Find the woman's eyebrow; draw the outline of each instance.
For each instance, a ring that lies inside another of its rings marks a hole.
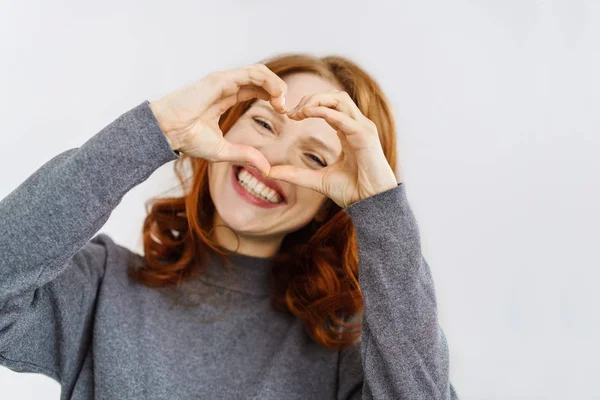
[[[305,139],[307,143],[312,144],[323,149],[325,151],[329,153],[333,159],[337,159],[337,156],[333,149],[327,144],[317,136],[312,135]]]
[[[264,103],[256,103],[256,106],[264,109],[268,111],[276,117],[280,122],[284,123],[285,121],[285,119],[283,115],[278,113],[270,106]]]

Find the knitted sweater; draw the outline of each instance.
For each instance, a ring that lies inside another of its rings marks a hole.
[[[237,254],[232,257],[235,268],[229,271],[214,257],[206,274],[185,282],[178,289],[152,289],[129,279],[126,272],[128,263],[143,257],[114,242],[108,234],[98,232],[127,192],[148,178],[159,167],[181,156],[172,150],[146,100],[115,119],[79,147],[67,150],[50,159],[0,202],[0,364],[14,371],[40,373],[55,379],[61,386],[62,399],[457,399],[450,380],[447,341],[438,323],[435,291],[430,269],[421,252],[418,227],[406,197],[404,184],[355,203],[344,209],[355,226],[359,258],[359,280],[364,302],[361,340],[339,351],[328,350],[309,337],[301,319],[271,307],[267,280],[271,259]]]

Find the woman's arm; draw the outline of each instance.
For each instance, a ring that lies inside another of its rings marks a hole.
[[[422,255],[418,227],[407,200],[404,183],[394,188],[364,199],[344,209],[352,219],[356,232],[359,257],[359,280],[364,302],[363,324],[360,344],[348,348],[340,353],[340,387],[339,398],[364,399],[457,399],[456,393],[449,380],[449,355],[445,336],[438,323],[435,291],[430,269]],[[357,359],[362,364],[361,372],[356,369]]]
[[[80,365],[89,341],[93,322],[93,309],[98,287],[103,277],[107,254],[114,243],[104,235],[93,236],[107,221],[112,211],[130,189],[147,179],[158,167],[179,157],[171,149],[150,108],[149,102],[145,101],[119,117],[92,137],[79,148],[70,149],[54,157],[43,165],[0,202],[0,363],[18,372],[35,372],[47,375],[62,383],[64,376],[71,376]]]

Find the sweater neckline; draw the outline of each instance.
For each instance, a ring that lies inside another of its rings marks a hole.
[[[231,266],[227,265],[216,255],[211,253],[206,271],[199,275],[198,279],[206,283],[226,289],[248,294],[261,296],[265,296],[269,294],[269,279],[274,257],[260,257],[241,254],[229,254],[227,257],[230,261]],[[229,249],[217,246],[224,251],[230,253]]]

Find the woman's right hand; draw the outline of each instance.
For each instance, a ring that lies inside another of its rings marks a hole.
[[[228,142],[223,136],[218,124],[220,116],[236,103],[254,98],[259,98],[269,102],[278,113],[286,113],[285,104],[285,95],[288,86],[283,80],[262,63],[250,66],[212,73],[198,81],[190,85],[177,90],[156,101],[150,103],[150,107],[173,150],[179,151],[189,156],[203,158],[212,162],[221,162],[225,161],[251,164],[266,176],[270,169],[270,164],[258,149],[251,146]]]

